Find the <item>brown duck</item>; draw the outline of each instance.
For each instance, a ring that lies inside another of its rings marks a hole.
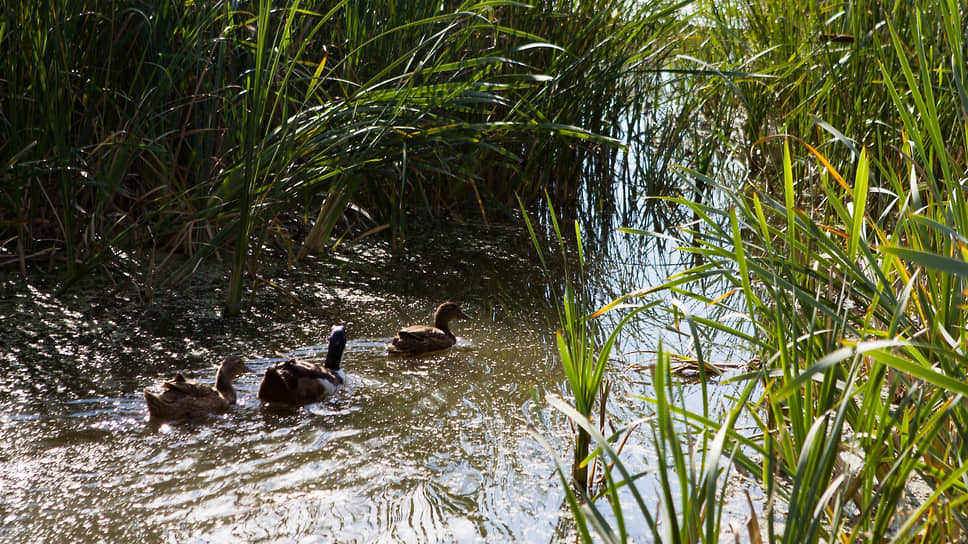
[[[434,315],[434,326],[416,325],[401,329],[387,346],[387,354],[416,354],[446,349],[452,347],[456,342],[456,338],[449,328],[449,321],[456,319],[471,319],[455,302],[445,302],[438,306]]]
[[[214,386],[189,380],[179,373],[172,379],[161,384],[162,393],[154,393],[146,389],[144,393],[150,417],[157,420],[171,420],[202,417],[215,412],[226,412],[236,401],[237,397],[231,381],[245,372],[251,372],[240,355],[232,355],[224,358],[218,369]]]
[[[317,402],[335,393],[345,382],[345,374],[340,367],[342,356],[347,342],[345,326],[333,326],[328,341],[326,362],[324,368],[310,362],[291,359],[267,368],[258,391],[258,397],[266,403],[301,404]]]

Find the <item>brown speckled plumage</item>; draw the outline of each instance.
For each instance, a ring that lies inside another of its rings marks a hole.
[[[224,359],[218,369],[214,386],[189,380],[179,373],[172,379],[161,384],[162,393],[155,393],[148,390],[143,391],[152,420],[172,420],[201,417],[216,412],[226,412],[236,401],[236,393],[232,385],[232,380],[243,373],[252,371],[245,365],[242,356],[232,355]]]
[[[456,319],[471,319],[455,302],[445,302],[438,306],[434,315],[434,326],[416,325],[407,327],[399,331],[395,337],[387,346],[387,354],[416,354],[442,350],[452,347],[456,342],[456,338],[449,328],[449,321]]]

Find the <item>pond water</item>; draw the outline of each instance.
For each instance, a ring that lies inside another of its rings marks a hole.
[[[309,260],[296,269],[260,270],[262,278],[251,308],[238,318],[221,318],[220,308],[228,278],[220,262],[208,262],[185,286],[149,294],[122,275],[92,274],[64,296],[53,298],[57,275],[34,274],[25,282],[11,270],[0,271],[0,525],[2,542],[473,542],[569,542],[575,539],[552,456],[568,457],[569,423],[544,405],[543,395],[563,392],[563,375],[551,340],[556,323],[548,287],[524,227],[467,226],[412,236],[403,249],[390,253],[387,243],[372,239],[342,245],[332,256]],[[349,341],[342,363],[350,384],[329,401],[282,413],[263,409],[255,396],[264,368],[290,353],[320,359],[331,323],[346,324]],[[240,404],[229,413],[199,422],[158,425],[147,421],[142,391],[179,372],[203,381],[212,381],[216,363],[227,353],[241,353],[256,372],[236,380]],[[600,302],[668,275],[678,264],[673,252],[644,246],[641,237],[631,237],[616,250],[613,236],[587,241],[587,284]],[[648,413],[647,405],[629,395],[652,396],[648,369],[659,337],[670,349],[688,352],[688,339],[662,331],[670,319],[658,312],[636,322],[621,339],[611,373],[615,382],[610,409],[621,423]],[[460,343],[452,350],[426,358],[386,358],[383,347],[401,325],[430,322],[434,306],[447,298],[459,302],[475,319],[454,324]],[[647,467],[650,445],[645,431],[626,445],[633,466]],[[545,431],[557,451],[549,452],[534,439],[532,423],[538,413],[551,424]],[[715,360],[731,363],[732,349],[724,346]]]

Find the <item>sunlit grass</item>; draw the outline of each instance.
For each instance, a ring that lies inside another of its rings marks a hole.
[[[749,146],[750,183],[742,190],[707,171],[683,170],[696,185],[720,184],[728,204],[714,206],[683,197],[671,200],[691,210],[698,221],[681,228],[682,248],[699,256],[701,264],[649,289],[720,306],[743,325],[693,317],[692,324],[744,339],[763,365],[734,380],[747,387],[726,413],[743,412],[757,427],[742,433],[697,414],[673,410],[680,427],[666,425],[658,413],[653,440],[660,453],[671,438],[689,443],[693,432],[717,438],[698,447],[704,452],[745,451],[732,459],[755,477],[770,499],[748,538],[773,542],[959,541],[968,533],[964,428],[966,421],[965,345],[968,210],[963,192],[968,108],[963,61],[963,7],[953,2],[894,4],[892,9],[866,2],[844,4],[823,13],[819,4],[762,3],[711,4],[703,14],[711,35],[702,58],[719,71],[718,97],[730,96],[733,106],[708,111],[742,113],[741,121],[719,135],[725,145]],[[594,529],[605,541],[624,541],[630,517],[653,528],[656,541],[719,541],[721,527],[688,536],[682,529],[699,525],[680,501],[698,486],[689,466],[675,464],[673,482],[661,485],[663,497],[655,507],[614,513],[615,525],[602,523],[597,502],[571,502],[584,537]],[[694,293],[682,287],[712,277],[724,279],[728,287],[721,293]],[[658,411],[669,400],[657,375],[654,402]],[[609,494],[636,483],[624,475],[611,479]],[[702,523],[711,523],[726,497],[710,504]],[[673,507],[683,514],[658,524],[653,520]],[[665,491],[684,484],[681,497]]]
[[[600,396],[608,395],[603,384],[612,348],[621,329],[642,307],[626,315],[603,342],[599,342],[589,320],[594,318],[589,309],[579,282],[584,275],[581,233],[577,221],[574,222],[575,244],[577,251],[576,261],[579,268],[576,274],[572,272],[566,242],[553,207],[550,212],[555,238],[561,252],[562,275],[553,273],[542,248],[542,243],[521,200],[519,205],[546,278],[561,277],[560,285],[551,285],[555,292],[553,298],[560,327],[555,334],[556,344],[576,413],[585,420],[590,419]],[[584,494],[589,485],[588,458],[591,436],[586,428],[576,421],[575,441],[570,483]]]
[[[968,345],[968,204],[962,187],[968,175],[968,76],[965,65],[964,7],[953,0],[902,3],[730,2],[516,2],[298,3],[281,7],[269,2],[160,4],[149,14],[141,4],[115,4],[109,11],[57,0],[3,7],[0,29],[4,114],[0,136],[0,225],[5,257],[26,275],[29,262],[66,263],[65,287],[83,274],[106,266],[151,289],[154,278],[182,279],[213,255],[232,254],[227,310],[244,306],[245,280],[253,281],[278,216],[291,211],[308,225],[309,236],[287,252],[294,262],[339,240],[332,237],[346,208],[361,209],[368,231],[402,233],[413,218],[468,210],[484,219],[547,196],[548,224],[562,249],[572,235],[559,224],[554,206],[603,212],[617,199],[615,178],[679,157],[683,185],[648,184],[648,193],[691,214],[695,221],[670,232],[699,263],[648,292],[669,292],[741,317],[742,325],[689,316],[701,370],[705,368],[698,329],[707,328],[745,340],[764,366],[740,377],[744,391],[721,421],[708,407],[708,384],[702,379],[703,413],[672,407],[667,362],[660,353],[655,376],[653,438],[660,453],[662,495],[658,512],[637,499],[637,512],[612,511],[608,520],[588,484],[590,459],[600,455],[610,499],[636,485],[606,436],[587,421],[600,409],[609,351],[621,329],[640,309],[634,296],[592,309],[575,280],[584,272],[567,269],[555,297],[561,329],[555,335],[571,398],[554,404],[576,424],[574,460],[565,480],[582,536],[591,538],[590,525],[608,539],[622,541],[632,516],[642,516],[657,540],[718,540],[725,458],[741,464],[776,502],[763,513],[765,541],[964,540],[968,525],[964,396]],[[613,331],[598,331],[595,311],[627,311]],[[715,276],[729,285],[722,293],[695,293],[686,286]],[[734,160],[746,167],[748,184],[724,178]],[[755,421],[756,430],[741,435],[731,425],[741,414]],[[575,221],[575,262],[584,267],[581,233]],[[726,206],[702,198],[720,187]],[[696,451],[684,451],[682,439],[694,439]],[[680,151],[686,133],[695,147]],[[911,509],[914,493],[925,499]]]

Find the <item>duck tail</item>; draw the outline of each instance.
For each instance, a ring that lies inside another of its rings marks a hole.
[[[258,392],[258,398],[263,401],[268,402],[277,402],[285,400],[288,387],[285,381],[276,368],[273,366],[267,368],[263,379],[260,384]]]
[[[166,406],[163,402],[158,394],[153,393],[146,389],[144,393],[145,398],[149,413],[152,418],[157,418],[166,411]]]

